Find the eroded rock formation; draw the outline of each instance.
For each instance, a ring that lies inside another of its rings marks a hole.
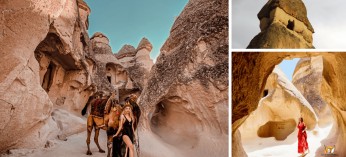
[[[304,97],[286,77],[284,73],[276,66],[273,71],[269,76],[267,80],[264,92],[256,110],[250,114],[246,120],[239,129],[241,133],[242,138],[270,137],[275,137],[276,140],[283,140],[296,129],[300,117],[303,117],[305,123],[308,129],[310,130],[314,128],[317,122],[316,116],[313,109],[308,102]]]
[[[318,122],[319,126],[325,126],[331,123],[332,121],[332,115],[330,109],[328,105],[323,99],[321,95],[322,82],[323,64],[323,60],[322,56],[316,56],[318,57],[304,58],[300,59],[295,69],[292,82],[297,88],[304,96],[311,105],[313,108],[318,117],[319,121]]]
[[[2,119],[0,126],[0,151],[16,148],[36,148],[44,145],[48,138],[52,138],[59,134],[59,129],[57,123],[52,119],[51,114],[56,106],[60,106],[71,111],[81,107],[80,104],[86,101],[84,97],[88,97],[92,92],[89,90],[78,91],[89,84],[87,80],[88,74],[85,68],[84,45],[86,38],[85,31],[87,23],[87,17],[90,12],[89,8],[83,3],[77,3],[77,1],[52,1],[48,0],[44,2],[36,0],[31,0],[21,1],[17,0],[11,1],[6,0],[1,2],[1,8],[2,16],[1,21],[0,50],[1,54],[0,59],[1,63],[0,90],[0,119]],[[64,89],[66,93],[60,92]],[[66,106],[67,102],[71,105]],[[65,94],[70,96],[64,97]]]
[[[300,0],[294,0],[290,1],[282,0],[269,0],[265,5],[260,11],[257,16],[260,21],[260,26],[261,32],[253,38],[247,48],[313,48],[312,41],[312,34],[314,31],[307,17],[307,12],[304,3]]]
[[[161,53],[155,64],[151,69],[147,85],[145,87],[140,98],[140,104],[143,110],[143,118],[140,123],[141,145],[142,155],[151,157],[160,156],[228,156],[228,98],[228,1],[224,0],[211,1],[205,0],[197,0],[195,1],[189,1],[184,10],[176,20],[172,28],[168,39],[161,49]]]
[[[275,65],[279,64],[283,59],[301,57],[311,57],[319,55],[323,57],[323,66],[321,92],[322,99],[328,104],[331,109],[331,112],[335,120],[334,123],[334,128],[327,140],[322,141],[320,151],[316,152],[316,156],[321,155],[323,144],[328,143],[328,145],[336,144],[336,147],[342,148],[345,144],[346,139],[345,136],[346,127],[345,119],[346,121],[344,110],[345,106],[343,102],[345,101],[342,95],[345,91],[345,83],[341,80],[345,79],[346,75],[343,69],[345,66],[346,54],[340,53],[285,53],[232,53],[232,131],[232,136],[236,139],[240,139],[235,133],[241,124],[243,123],[250,113],[256,109],[264,91],[265,83]],[[345,149],[336,149],[336,153],[341,156],[346,155]],[[232,150],[232,154],[244,153],[241,149]],[[235,145],[241,141],[234,141]],[[242,154],[239,156],[246,156],[246,154]]]
[[[119,52],[115,54],[115,55],[124,66],[126,70],[130,72],[129,76],[133,81],[135,88],[137,88],[141,91],[142,91],[147,82],[148,76],[149,78],[149,73],[154,63],[153,62],[151,58],[150,60],[150,53],[152,49],[152,45],[149,41],[148,39],[144,38],[143,37],[136,49],[133,46],[129,45],[124,45]]]
[[[43,147],[48,139],[64,137],[86,130],[85,123],[80,114],[92,95],[98,92],[108,93],[119,88],[120,100],[132,93],[141,93],[132,82],[129,72],[113,54],[110,47],[108,38],[101,33],[95,33],[90,40],[87,31],[89,23],[87,18],[91,10],[83,0],[71,1],[45,1],[31,0],[21,1],[17,0],[11,1],[1,1],[0,11],[3,12],[0,24],[1,31],[0,38],[1,65],[0,70],[0,117],[2,121],[0,125],[0,152],[18,148],[34,148]],[[151,49],[148,43],[143,41],[140,49],[142,54],[148,54],[142,49]],[[139,58],[146,58],[139,54]]]
[[[50,139],[55,138],[65,140],[67,136],[86,130],[85,121],[81,117],[80,112],[94,94],[98,92],[108,93],[118,88],[120,101],[127,95],[133,93],[140,94],[143,89],[144,94],[140,98],[140,105],[143,111],[139,129],[141,136],[141,149],[143,156],[228,156],[228,146],[228,1],[224,0],[211,1],[203,0],[190,1],[182,13],[176,20],[169,38],[162,48],[158,62],[154,67],[149,55],[153,47],[148,40],[143,38],[136,49],[131,46],[126,46],[117,54],[113,56],[108,38],[103,33],[95,33],[90,39],[87,32],[90,9],[83,0],[70,1],[62,0],[55,1],[47,0],[43,2],[38,0],[6,0],[1,2],[0,10],[3,14],[0,23],[0,64],[0,121],[0,153],[17,148],[35,148],[44,147]]]

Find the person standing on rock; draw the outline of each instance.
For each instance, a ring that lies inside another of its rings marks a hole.
[[[128,102],[125,103],[124,108],[120,118],[119,128],[117,132],[113,137],[113,138],[117,137],[120,133],[120,130],[122,134],[122,138],[127,147],[125,155],[126,157],[129,149],[129,157],[134,157],[134,139],[136,139],[136,136],[134,131],[134,127],[135,119],[132,112],[133,108],[131,104]]]
[[[306,126],[304,122],[303,123],[303,118],[301,117],[298,124],[297,128],[299,129],[298,132],[298,153],[303,154],[308,153],[309,153],[309,149],[307,141]],[[307,153],[306,152],[307,150]]]

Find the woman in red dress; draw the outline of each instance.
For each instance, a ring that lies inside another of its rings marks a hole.
[[[300,120],[297,127],[299,129],[298,132],[298,153],[304,154],[306,150],[307,151],[309,152],[309,150],[307,141],[306,126],[304,122],[303,123],[303,118],[300,118]]]

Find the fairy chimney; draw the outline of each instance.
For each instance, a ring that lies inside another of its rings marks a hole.
[[[143,37],[139,44],[137,48],[136,59],[141,65],[143,67],[149,72],[151,68],[153,65],[153,61],[154,60],[150,59],[150,53],[152,49],[152,45],[149,41],[148,39],[144,38]]]
[[[257,15],[260,21],[260,26],[261,32],[253,38],[248,47],[249,48],[314,48],[312,44],[313,41],[312,36],[314,30],[307,17],[307,11],[305,6],[302,0],[293,0],[289,1],[285,0],[269,0]]]

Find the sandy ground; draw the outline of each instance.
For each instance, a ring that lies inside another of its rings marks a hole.
[[[268,156],[277,157],[294,157],[301,156],[301,155],[297,153],[298,148],[297,129],[294,132],[288,136],[286,140],[282,141],[277,141],[274,137],[270,138],[258,138],[254,140],[243,139],[242,142],[243,146],[249,157],[264,157]],[[306,157],[315,157],[316,155],[315,153],[317,149],[321,146],[320,142],[328,136],[330,131],[333,125],[329,125],[329,126],[322,128],[317,127],[312,131],[307,131],[308,142],[310,151],[311,152],[306,155]]]
[[[30,150],[27,149],[13,150],[13,153],[9,155],[0,155],[0,156],[9,157],[21,156],[34,157],[106,157],[107,155],[106,138],[106,133],[105,129],[100,131],[99,139],[99,143],[102,149],[106,151],[106,153],[102,153],[98,152],[98,149],[94,141],[94,133],[92,133],[91,140],[90,148],[92,153],[92,156],[86,155],[87,148],[86,141],[87,132],[85,130],[84,132],[67,137],[67,141],[56,140],[52,140],[51,143],[53,143],[51,147],[50,148],[46,148]]]
[[[228,145],[228,141],[223,139],[229,139],[227,135],[220,136],[218,135],[211,135],[207,134],[203,136],[208,137],[200,140],[198,146],[195,148],[180,147],[176,145],[172,145],[165,142],[159,137],[155,134],[148,132],[139,132],[140,141],[141,145],[140,150],[140,157],[150,157],[154,156],[159,157],[159,156],[168,157],[196,156],[207,157],[211,156],[226,157],[228,153],[228,147],[224,147]],[[98,152],[98,148],[93,140],[94,135],[92,132],[91,140],[90,149],[91,147],[92,156],[86,155],[87,147],[86,143],[86,139],[87,131],[67,137],[67,141],[55,140],[51,140],[52,145],[48,148],[34,149],[23,149],[11,150],[11,154],[0,154],[0,157],[19,157],[23,156],[28,157],[105,157],[107,156],[106,137],[106,132],[103,130],[100,131],[99,142],[102,149],[104,149],[106,153],[102,153]]]

